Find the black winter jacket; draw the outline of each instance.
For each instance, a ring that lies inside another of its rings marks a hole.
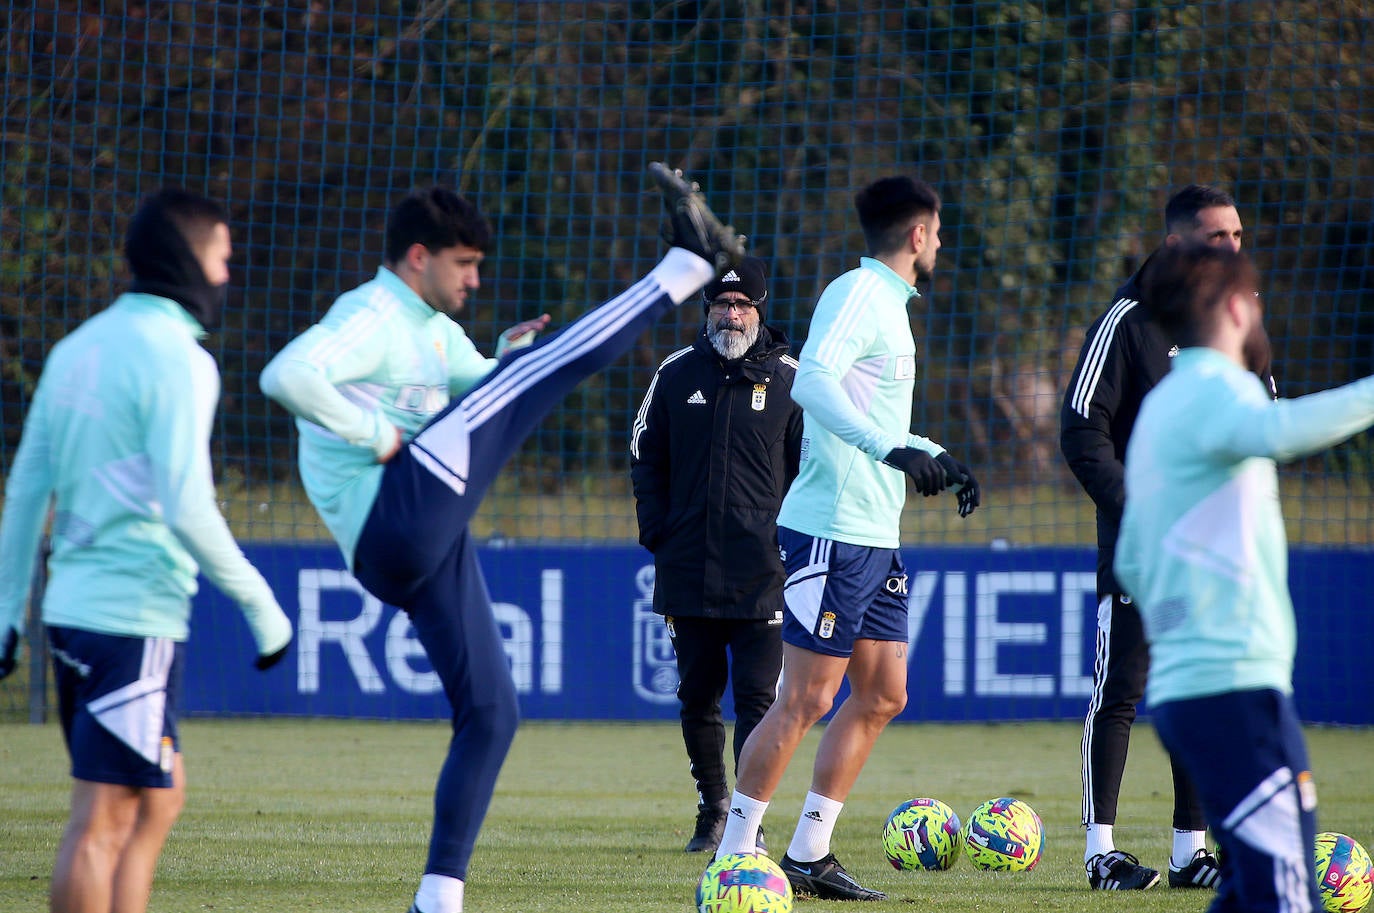
[[[1145,395],[1166,375],[1177,349],[1148,314],[1148,305],[1142,304],[1139,281],[1145,265],[1116,291],[1113,305],[1090,326],[1062,405],[1060,448],[1070,468],[1096,505],[1098,554],[1097,585],[1099,598],[1122,592],[1112,567],[1124,504],[1124,461],[1129,438]],[[1257,372],[1273,394],[1277,390],[1269,366]]]
[[[783,569],[776,539],[776,519],[784,494],[799,470],[803,410],[790,399],[797,363],[789,354],[789,340],[779,329],[764,325],[757,342],[740,361],[725,363],[708,341],[704,328],[692,345],[668,356],[658,368],[636,417],[631,440],[631,470],[641,542],[654,555],[656,572],[654,611],[666,615],[736,619],[768,619],[782,610]]]

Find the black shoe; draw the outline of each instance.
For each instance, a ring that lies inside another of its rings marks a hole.
[[[685,846],[685,853],[715,852],[722,838],[729,809],[728,800],[722,800],[721,802],[698,806],[694,835]]]
[[[1171,888],[1215,888],[1220,880],[1219,860],[1205,849],[1198,849],[1194,854],[1189,864],[1181,869],[1175,869],[1171,863],[1168,873],[1168,883]]]
[[[780,862],[780,866],[791,884],[795,893],[812,895],[821,899],[840,900],[881,901],[888,897],[885,893],[863,887],[848,874],[831,852],[821,859],[811,862],[799,862],[784,854]]]
[[[755,847],[757,853],[767,855],[767,848],[763,826],[760,825],[756,836]]]
[[[1087,876],[1092,890],[1144,890],[1152,887],[1158,883],[1160,874],[1156,870],[1140,865],[1138,859],[1132,855],[1119,850],[1113,850],[1107,853],[1094,856],[1086,863]]]
[[[683,248],[714,264],[718,275],[736,266],[745,255],[744,239],[731,227],[722,224],[709,207],[696,184],[685,180],[679,172],[659,162],[649,164],[649,173],[661,191],[669,217],[664,239],[672,246]]]

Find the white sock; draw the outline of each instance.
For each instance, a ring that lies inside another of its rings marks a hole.
[[[757,800],[743,794],[736,790],[732,796],[723,834],[714,858],[720,859],[727,855],[756,852],[756,836],[769,802]]]
[[[1174,829],[1170,865],[1172,869],[1179,870],[1185,867],[1191,862],[1196,851],[1200,849],[1205,849],[1206,843],[1206,830],[1199,831]]]
[[[713,264],[687,250],[679,248],[670,248],[659,263],[648,273],[676,304],[680,304],[693,296],[715,277],[716,271]]]
[[[428,873],[423,875],[415,897],[415,906],[422,913],[461,913],[463,906],[464,881],[450,876]]]
[[[1084,858],[1085,863],[1091,860],[1093,856],[1104,855],[1114,850],[1113,825],[1096,823],[1091,823],[1086,826],[1086,844]]]
[[[843,807],[843,803],[812,792],[808,792],[787,854],[793,861],[804,862],[816,861],[830,853],[830,841],[836,821]]]

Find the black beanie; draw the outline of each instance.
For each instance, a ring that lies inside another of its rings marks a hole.
[[[149,197],[131,219],[125,242],[125,255],[134,277],[130,291],[155,295],[178,301],[207,332],[217,327],[227,292],[227,285],[213,285],[209,283],[189,242],[177,224],[178,216],[226,221],[219,207],[207,199],[180,189],[167,188]]]
[[[767,296],[766,269],[764,261],[756,257],[745,257],[741,262],[707,285],[704,289],[704,309],[708,310],[711,302],[725,292],[741,292],[757,305],[762,323],[763,303]]]

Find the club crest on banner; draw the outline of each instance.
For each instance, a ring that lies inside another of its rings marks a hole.
[[[675,656],[668,630],[661,618],[653,612],[653,596],[655,581],[655,567],[646,564],[635,573],[635,584],[638,595],[633,604],[633,684],[636,695],[649,702],[665,704],[676,703],[679,680]]]

